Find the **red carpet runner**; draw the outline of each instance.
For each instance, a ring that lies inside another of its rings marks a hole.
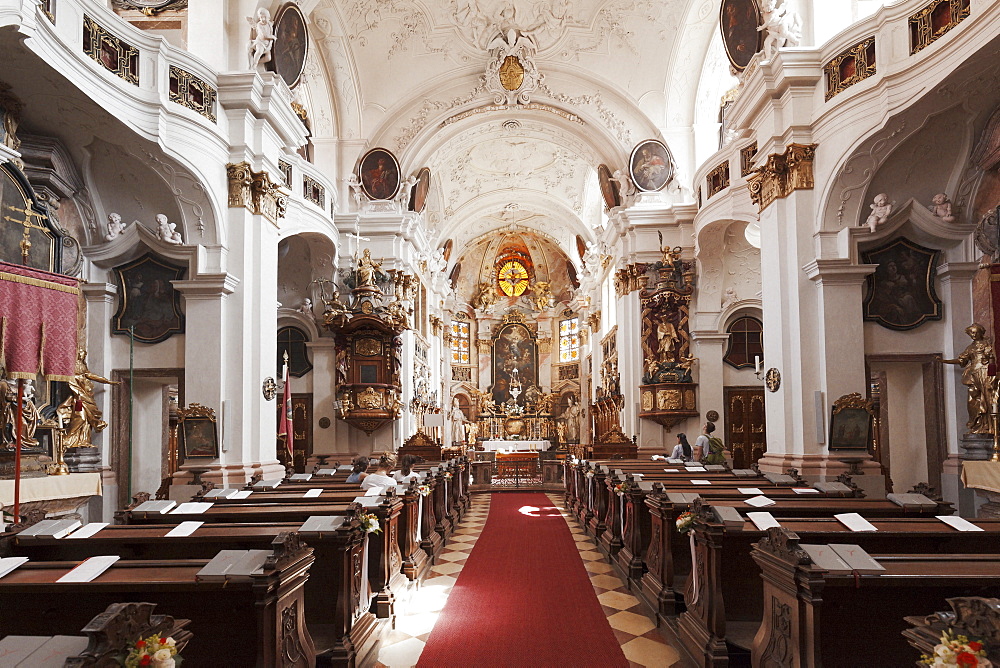
[[[629,667],[596,596],[568,526],[550,500],[542,493],[493,493],[488,520],[457,581],[421,655],[418,666],[428,668],[453,666],[472,667]]]

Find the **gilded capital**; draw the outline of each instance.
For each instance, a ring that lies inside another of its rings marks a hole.
[[[277,226],[279,219],[284,217],[287,206],[287,195],[279,189],[279,185],[271,180],[266,171],[257,172],[251,169],[248,161],[227,164],[228,195],[229,208],[246,208],[256,215],[261,215]]]
[[[801,144],[793,143],[788,146],[783,154],[770,154],[765,163],[747,177],[749,191],[752,200],[762,211],[777,199],[787,197],[794,191],[800,189],[810,189],[814,187],[813,165],[817,144]]]

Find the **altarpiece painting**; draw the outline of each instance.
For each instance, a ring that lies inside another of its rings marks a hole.
[[[523,407],[532,387],[537,394],[538,372],[538,348],[534,335],[528,327],[520,323],[509,323],[501,326],[495,333],[493,341],[493,384],[491,391],[495,404],[501,404],[510,402]]]
[[[921,246],[902,236],[879,248],[862,252],[862,261],[867,264],[878,264],[876,271],[867,278],[867,294],[863,306],[864,319],[874,321],[886,328],[896,330],[908,330],[918,327],[928,320],[939,320],[942,316],[942,303],[935,293],[934,277],[939,251]]]
[[[165,340],[174,334],[184,332],[184,318],[180,304],[180,294],[173,286],[171,281],[183,279],[186,269],[168,263],[148,253],[132,262],[114,269],[119,295],[118,309],[112,319],[112,333],[128,335],[133,327],[135,339],[145,343],[155,343]]]

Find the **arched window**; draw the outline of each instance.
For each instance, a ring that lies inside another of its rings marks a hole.
[[[723,361],[738,369],[750,367],[754,367],[756,357],[760,357],[763,361],[762,332],[762,323],[759,319],[748,316],[743,316],[731,323],[727,330],[729,337],[729,344]]]
[[[308,335],[301,329],[289,326],[280,328],[277,334],[277,372],[281,374],[284,362],[283,355],[287,351],[289,358],[289,375],[296,377],[301,377],[312,370],[313,366],[310,361],[307,352]]]

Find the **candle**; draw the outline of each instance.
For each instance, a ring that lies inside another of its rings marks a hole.
[[[761,369],[761,359],[759,355],[755,357],[755,373],[759,374]]]
[[[63,429],[63,415],[57,413],[59,428],[60,430]]]

